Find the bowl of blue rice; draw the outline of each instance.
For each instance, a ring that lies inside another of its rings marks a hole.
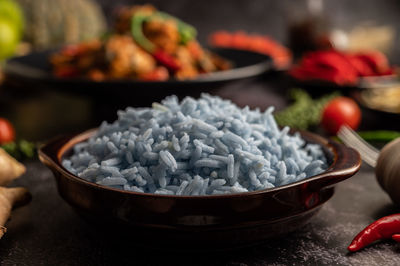
[[[118,112],[118,119],[111,123],[104,122],[97,128],[76,135],[59,137],[42,146],[39,152],[40,160],[53,171],[61,197],[67,202],[85,219],[114,235],[129,236],[133,244],[157,247],[170,247],[186,249],[220,249],[252,245],[295,230],[306,223],[334,193],[334,185],[352,176],[360,169],[360,155],[354,150],[336,142],[308,132],[302,132],[278,127],[274,119],[272,107],[264,111],[240,108],[231,102],[208,94],[204,94],[198,99],[187,97],[180,101],[173,95],[147,108],[129,108]]]

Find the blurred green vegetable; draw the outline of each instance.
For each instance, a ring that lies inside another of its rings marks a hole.
[[[27,159],[31,159],[35,157],[36,153],[36,146],[34,143],[26,141],[27,140],[19,140],[21,141],[11,142],[7,143],[0,146],[2,148],[8,153],[16,159],[19,160]]]
[[[386,143],[391,141],[395,139],[400,137],[400,132],[396,131],[382,130],[377,130],[375,131],[359,131],[357,132],[362,138],[368,142],[379,142]]]
[[[23,33],[24,21],[23,15],[21,10],[17,3],[12,0],[0,0],[0,61],[1,61],[13,55],[14,54]]]
[[[196,29],[192,26],[173,16],[167,13],[158,11],[160,12],[156,12],[155,16],[159,16],[165,19],[170,19],[175,21],[177,25],[179,34],[180,36],[180,42],[184,45],[188,43],[190,41],[196,38],[197,33]]]
[[[8,20],[0,17],[0,61],[1,61],[13,55],[16,49],[20,39],[19,38],[19,34],[17,30],[13,24]]]
[[[24,27],[24,18],[23,13],[18,3],[17,3],[13,0],[0,0],[0,18],[9,21],[15,28],[18,32],[18,34],[22,34]]]
[[[288,126],[292,128],[303,130],[309,129],[312,126],[318,125],[320,122],[324,106],[332,99],[340,95],[337,91],[317,99],[313,99],[308,93],[301,89],[292,89],[289,93],[291,99],[293,103],[285,109],[275,114],[275,118],[277,122],[281,126]]]

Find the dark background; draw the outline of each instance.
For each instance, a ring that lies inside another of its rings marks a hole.
[[[299,18],[304,17],[306,0],[237,0],[233,1],[219,0],[190,1],[186,0],[153,0],[143,1],[121,0],[99,0],[110,23],[112,20],[113,12],[118,6],[150,3],[159,9],[170,13],[195,26],[198,30],[198,38],[202,44],[207,44],[207,36],[217,30],[227,30],[232,31],[241,30],[268,35],[288,46],[289,26]],[[37,141],[44,140],[60,134],[68,133],[72,131],[81,131],[98,125],[103,120],[107,118],[97,111],[104,111],[103,104],[95,101],[90,97],[76,96],[65,91],[50,89],[44,93],[30,87],[21,92],[7,88],[0,88],[0,112],[13,122],[21,138]],[[330,1],[324,0],[322,17],[326,23],[326,30],[339,29],[347,31],[358,25],[368,22],[378,26],[391,26],[398,32],[400,28],[400,0],[342,0]],[[285,106],[287,98],[284,97],[284,91],[294,86],[286,83],[285,76],[273,76],[268,79],[258,83],[238,82],[220,91],[219,95],[231,99],[241,106],[246,105],[263,108],[273,104],[278,110]],[[388,55],[391,64],[400,64],[400,39],[397,33],[393,46]],[[382,123],[379,128],[383,129],[392,123]],[[240,95],[245,90],[246,98]],[[116,114],[114,110],[107,113]],[[110,100],[114,99],[110,92]],[[320,95],[326,92],[322,89]]]
[[[271,36],[281,42],[287,43],[288,39],[287,29],[291,21],[304,14],[305,0],[236,0],[232,1],[228,0],[208,0],[200,1],[178,0],[169,1],[163,0],[134,1],[132,0],[98,0],[102,5],[107,16],[111,18],[113,9],[120,5],[145,4],[150,3],[154,5],[159,9],[169,12],[190,23],[198,29],[200,41],[205,42],[209,34],[216,30],[242,30],[270,35]],[[396,31],[400,31],[400,1],[396,0],[340,0],[330,1],[324,0],[324,17],[332,28],[339,28],[344,30],[348,30],[361,23],[369,22],[378,25],[390,25],[395,27]],[[390,60],[394,63],[400,63],[400,51],[399,47],[400,39],[397,35],[393,51]]]

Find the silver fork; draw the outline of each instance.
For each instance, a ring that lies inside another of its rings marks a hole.
[[[337,134],[340,140],[341,139],[343,143],[352,148],[353,148],[359,152],[363,161],[369,165],[373,167],[375,167],[379,154],[379,150],[374,147],[361,138],[358,134],[349,127],[347,126],[342,126],[339,130]]]

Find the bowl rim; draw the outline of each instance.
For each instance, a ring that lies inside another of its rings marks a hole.
[[[335,141],[307,131],[295,130],[291,130],[291,134],[295,132],[299,132],[302,138],[311,143],[321,145],[323,149],[329,151],[333,156],[332,161],[328,168],[322,173],[291,183],[281,186],[253,191],[224,194],[210,195],[170,195],[138,192],[109,187],[91,182],[75,175],[66,169],[61,162],[64,155],[71,150],[74,145],[88,139],[95,134],[98,128],[94,128],[83,132],[75,134],[57,137],[44,144],[40,147],[38,152],[40,161],[54,171],[58,172],[63,176],[81,184],[96,189],[105,190],[111,192],[141,197],[173,199],[189,199],[193,200],[206,199],[213,199],[232,198],[250,196],[255,196],[263,194],[275,193],[287,189],[303,185],[309,185],[310,189],[318,191],[325,187],[329,187],[354,175],[361,168],[361,158],[359,153],[353,149]],[[329,179],[325,183],[323,179]],[[349,157],[349,161],[344,160]],[[315,186],[311,185],[316,182]]]

